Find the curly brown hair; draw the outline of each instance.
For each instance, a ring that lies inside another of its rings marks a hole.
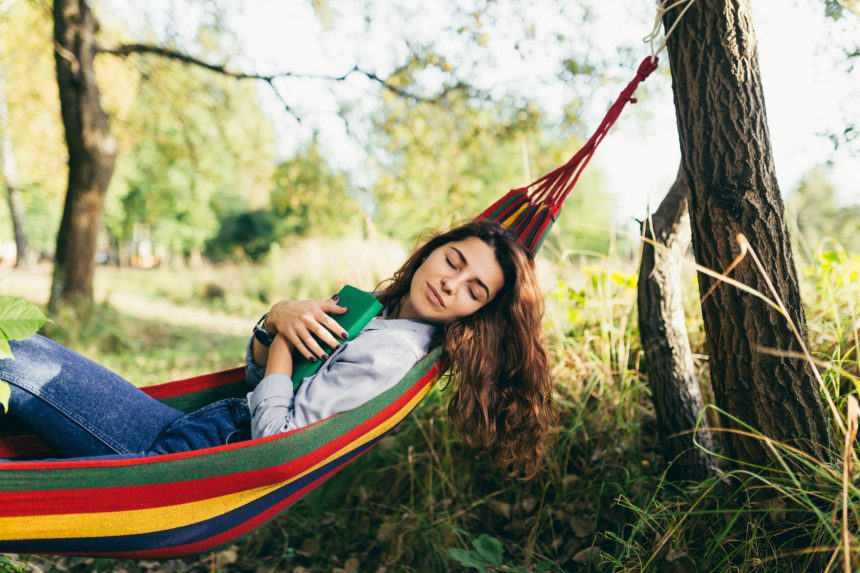
[[[433,236],[419,247],[395,273],[377,298],[387,307],[391,307],[409,292],[413,275],[430,253],[442,245],[472,237],[479,238],[492,248],[504,275],[504,284],[493,300],[472,315],[445,323],[433,345],[443,347],[443,371],[449,372],[453,388],[448,405],[448,414],[464,441],[471,447],[487,451],[498,465],[512,475],[532,476],[539,470],[548,446],[548,435],[557,418],[557,406],[552,396],[553,386],[549,371],[548,353],[544,347],[541,326],[543,299],[535,274],[534,262],[529,252],[517,242],[512,233],[498,223],[484,220],[474,220]]]

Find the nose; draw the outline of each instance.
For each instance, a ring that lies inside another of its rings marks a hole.
[[[441,287],[446,294],[450,294],[455,293],[457,289],[460,281],[456,278],[443,277],[441,281]]]

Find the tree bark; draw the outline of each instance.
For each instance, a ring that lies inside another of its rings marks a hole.
[[[117,142],[111,131],[108,118],[101,106],[94,68],[94,18],[85,0],[55,0],[53,5],[55,52],[55,58],[62,116],[69,156],[68,187],[57,242],[50,305],[53,309],[61,302],[82,299],[91,300],[97,237],[103,210],[104,197],[113,172],[117,150]]]
[[[0,139],[0,160],[2,160],[2,175],[5,183],[6,197],[13,227],[13,231],[16,247],[16,268],[26,268],[28,264],[26,235],[24,229],[24,213],[21,193],[18,182],[17,167],[12,143],[11,130],[5,94],[5,76],[0,69]]]
[[[691,188],[690,203],[695,261],[708,268],[723,272],[740,253],[736,235],[743,234],[756,252],[803,339],[806,331],[797,277],[784,218],[784,206],[777,183],[768,130],[750,7],[748,0],[711,0],[694,2],[667,41],[684,171]],[[786,319],[759,299],[723,282],[715,286],[715,279],[698,274],[712,383],[716,402],[723,410],[769,437],[822,457],[830,435],[820,393],[807,362],[761,352],[762,347],[797,352],[801,349]],[[760,441],[731,433],[726,435],[727,452],[736,459],[758,464],[773,461],[769,449]],[[748,255],[732,272],[732,277],[771,297],[767,284]],[[673,9],[664,16],[664,28],[668,31],[681,11]],[[725,425],[737,427],[727,416],[723,418]]]
[[[704,407],[685,324],[681,282],[681,262],[690,244],[691,237],[687,199],[689,192],[683,169],[679,169],[677,178],[655,213],[641,224],[643,236],[663,246],[658,249],[646,241],[643,246],[638,285],[638,310],[640,337],[645,354],[649,385],[654,406],[665,460],[672,463],[667,472],[671,480],[699,480],[708,477],[713,461],[709,455],[694,444],[692,432]],[[704,417],[695,435],[696,441],[709,450],[713,450],[713,443],[707,422]]]

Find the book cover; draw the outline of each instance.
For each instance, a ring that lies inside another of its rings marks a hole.
[[[338,305],[347,308],[347,312],[339,315],[330,315],[348,334],[350,339],[359,334],[364,327],[382,310],[382,304],[371,294],[350,285],[346,285],[338,292],[339,298]],[[292,377],[294,390],[297,390],[301,383],[305,378],[314,374],[322,367],[325,361],[319,360],[313,362],[296,352],[294,359],[294,367]],[[315,336],[314,337],[326,353],[330,356],[335,350]]]

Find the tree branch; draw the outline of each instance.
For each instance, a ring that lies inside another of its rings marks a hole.
[[[138,43],[132,43],[113,46],[96,45],[97,53],[109,54],[123,58],[133,54],[149,54],[181,62],[185,64],[199,67],[221,75],[240,80],[256,80],[265,82],[270,86],[289,114],[301,123],[300,118],[286,101],[275,85],[276,80],[285,78],[306,79],[340,82],[347,80],[350,76],[358,74],[378,84],[383,88],[400,97],[422,103],[437,103],[445,98],[449,93],[459,90],[469,90],[469,86],[460,81],[444,87],[439,93],[431,97],[422,96],[402,88],[373,72],[355,66],[343,74],[337,75],[306,74],[287,71],[269,74],[243,72],[230,69],[226,63],[222,64],[211,63],[177,50],[165,47]]]

